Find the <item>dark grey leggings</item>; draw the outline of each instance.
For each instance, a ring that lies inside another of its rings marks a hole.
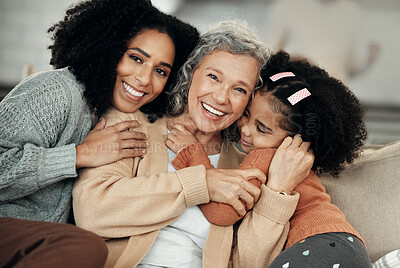
[[[364,244],[356,236],[346,233],[327,233],[309,237],[295,244],[283,251],[273,262],[268,268],[343,268],[371,268],[372,265]]]

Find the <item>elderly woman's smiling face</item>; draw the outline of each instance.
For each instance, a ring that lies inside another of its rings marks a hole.
[[[228,127],[241,117],[249,101],[258,80],[258,75],[259,65],[257,60],[251,56],[243,55],[235,55],[225,51],[215,51],[205,57],[194,72],[188,96],[188,111],[191,118],[199,130],[206,133],[210,133],[222,130]]]

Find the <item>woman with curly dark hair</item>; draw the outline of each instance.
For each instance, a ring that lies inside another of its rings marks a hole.
[[[0,266],[26,265],[32,267],[32,262],[41,267],[101,267],[105,260],[106,247],[100,238],[73,226],[45,222],[67,223],[70,213],[73,183],[79,168],[100,166],[123,159],[143,155],[147,146],[145,134],[132,130],[141,124],[133,120],[106,127],[106,121],[102,118],[90,133],[90,129],[110,106],[125,112],[133,112],[139,109],[153,122],[166,113],[166,95],[178,70],[196,44],[199,36],[197,29],[172,16],[164,14],[154,7],[149,0],[87,0],[79,3],[67,10],[65,18],[47,31],[53,34],[54,43],[50,47],[52,54],[51,63],[57,70],[42,72],[29,77],[16,86],[0,104],[0,191],[1,195],[0,212],[1,247],[6,263],[0,257]],[[40,256],[46,259],[46,265],[40,261]],[[29,250],[32,254],[17,254]]]
[[[295,191],[301,194],[295,212],[290,221],[290,228],[285,249],[269,267],[336,267],[370,267],[371,263],[360,235],[346,220],[343,214],[331,201],[316,175],[326,171],[337,177],[345,166],[359,155],[359,150],[367,136],[363,118],[364,111],[355,95],[340,81],[332,77],[320,67],[310,65],[306,60],[291,60],[289,54],[282,51],[270,57],[262,72],[264,86],[257,91],[241,119],[237,123],[236,130],[240,129],[236,139],[240,141],[242,150],[248,154],[241,164],[241,168],[259,168],[267,175],[269,164],[278,146],[288,146],[291,141],[285,138],[290,135],[299,147],[308,146],[313,151],[315,158],[311,174],[302,181],[287,180],[283,177],[278,180],[268,179],[266,184],[269,188],[281,190],[282,194],[288,194]],[[172,162],[177,169],[202,164],[209,168],[213,168],[203,147],[188,131],[180,131],[173,138],[176,149],[180,151]],[[235,224],[241,218],[230,205],[211,202],[202,206],[202,211],[210,222],[223,226]],[[261,186],[259,180],[253,180],[254,185]],[[283,180],[285,187],[281,187]]]

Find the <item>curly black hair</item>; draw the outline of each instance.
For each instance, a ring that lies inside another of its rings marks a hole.
[[[151,123],[166,114],[167,100],[167,95],[178,71],[198,41],[199,33],[197,29],[173,16],[163,13],[153,6],[149,0],[89,0],[78,3],[67,10],[64,19],[49,28],[47,33],[52,33],[53,44],[49,46],[52,54],[50,64],[57,68],[68,67],[75,76],[85,87],[84,95],[93,111],[98,115],[102,115],[111,104],[111,99],[117,76],[116,69],[119,62],[126,50],[128,42],[144,30],[153,29],[169,35],[175,46],[175,56],[173,68],[163,91],[156,99],[140,108],[141,111],[147,114]]]
[[[275,97],[270,104],[272,110],[283,116],[279,126],[283,129],[289,131],[291,135],[300,134],[303,140],[311,142],[310,148],[314,151],[315,159],[313,168],[317,173],[328,172],[336,177],[343,169],[346,163],[350,163],[359,155],[360,149],[367,137],[367,133],[363,118],[365,112],[356,96],[339,80],[331,76],[324,70],[311,64],[305,59],[291,60],[288,53],[281,51],[272,56],[263,68],[261,75],[265,85],[259,90],[261,94],[270,94]],[[292,105],[287,98],[305,87],[312,94],[293,105]],[[296,76],[291,76],[272,81],[269,77],[282,72],[291,72]]]

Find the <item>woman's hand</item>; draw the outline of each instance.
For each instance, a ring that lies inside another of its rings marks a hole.
[[[207,169],[206,177],[208,190],[211,201],[228,204],[232,206],[237,211],[240,216],[244,216],[246,213],[246,209],[239,200],[240,199],[246,203],[247,209],[251,209],[259,197],[261,192],[259,188],[247,181],[250,179],[255,178],[261,181],[261,183],[265,183],[267,177],[258,169],[245,169],[241,170],[237,169]]]
[[[96,167],[114,162],[126,158],[140,156],[144,155],[149,144],[144,141],[148,138],[144,133],[131,130],[131,128],[135,128],[140,126],[139,122],[135,120],[121,122],[113,126],[106,127],[106,122],[103,117],[99,122],[84,140],[81,144],[76,146],[76,168],[89,167]]]
[[[189,144],[192,144],[198,142],[197,138],[184,126],[180,124],[175,124],[171,130],[167,137],[166,145],[173,151],[176,153],[182,148]]]
[[[296,186],[308,176],[314,161],[314,155],[311,150],[309,150],[310,142],[303,142],[300,136],[296,135],[294,138],[290,137],[285,138],[281,145],[278,148],[271,162],[268,175],[268,180],[266,186],[275,191],[283,191],[289,194],[294,190]]]

